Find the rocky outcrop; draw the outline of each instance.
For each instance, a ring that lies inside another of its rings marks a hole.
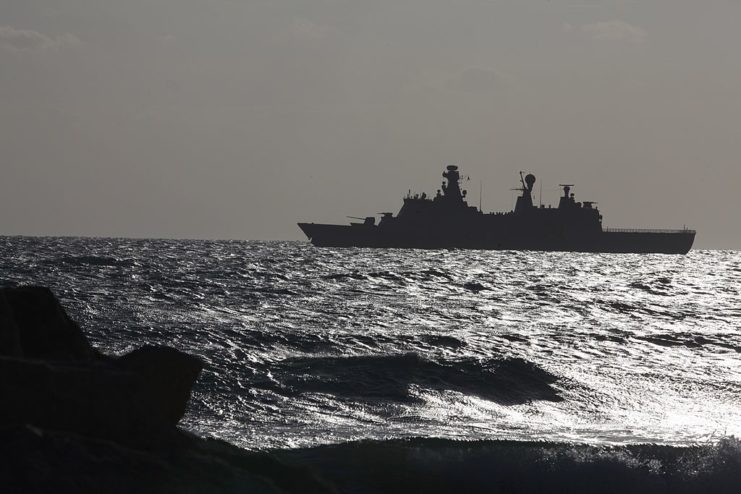
[[[80,328],[68,315],[49,289],[42,287],[0,288],[0,492],[44,493],[110,492],[328,492],[324,485],[303,469],[288,466],[266,453],[250,453],[218,440],[199,438],[175,427],[186,410],[192,387],[203,367],[200,359],[171,348],[146,346],[117,358],[103,355],[92,346]]]
[[[156,435],[145,448],[66,432],[44,430],[30,426],[18,426],[9,428],[0,428],[0,490],[3,494],[70,493],[122,494],[137,493],[202,493],[207,494],[278,493],[330,493],[335,491],[305,467],[294,466],[270,453],[245,451],[220,440],[198,438],[185,432],[173,430]]]
[[[202,368],[202,363],[199,359],[171,348],[163,347],[144,346],[121,357],[115,361],[114,366],[121,372],[138,377],[131,399],[136,405],[136,415],[142,417],[144,426],[158,428],[176,425],[185,413],[192,387]]]
[[[128,441],[146,440],[153,433],[176,425],[185,412],[192,385],[203,367],[199,359],[171,348],[157,347],[143,347],[119,358],[106,357],[92,347],[77,324],[69,317],[49,289],[42,287],[23,287],[0,290],[0,377],[0,395],[4,399],[0,411],[0,424],[29,424],[48,429],[77,432],[88,436]]]
[[[101,357],[85,337],[80,328],[66,313],[50,289],[43,287],[29,286],[25,287],[0,289],[0,356],[21,358],[73,362],[90,362]]]

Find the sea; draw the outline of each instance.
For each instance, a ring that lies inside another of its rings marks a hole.
[[[688,255],[607,254],[500,251],[319,248],[302,242],[223,241],[141,239],[0,237],[0,282],[3,286],[48,285],[98,349],[117,356],[143,345],[167,345],[201,357],[206,366],[196,384],[182,427],[199,435],[222,439],[248,450],[282,451],[359,441],[442,440],[449,444],[538,442],[595,447],[649,445],[688,446],[720,444],[741,459],[741,454],[741,353],[741,251],[692,250]]]

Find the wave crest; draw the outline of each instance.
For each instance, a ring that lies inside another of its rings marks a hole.
[[[471,359],[438,362],[424,358],[414,352],[396,355],[336,357],[314,357],[286,359],[277,364],[270,370],[278,379],[282,387],[281,391],[296,394],[311,392],[325,393],[348,398],[392,401],[397,402],[415,402],[421,400],[410,392],[411,385],[437,391],[455,391],[476,396],[506,405],[520,404],[535,400],[561,401],[561,397],[551,385],[557,381],[557,377],[528,361],[518,358],[508,358],[483,362]],[[266,386],[274,389],[274,382],[257,383],[258,387]]]

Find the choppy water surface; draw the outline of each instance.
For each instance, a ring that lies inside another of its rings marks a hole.
[[[224,438],[247,448],[296,447],[358,439],[418,436],[470,439],[534,439],[599,444],[644,443],[690,444],[741,434],[741,253],[697,250],[686,256],[464,251],[318,249],[304,243],[0,237],[0,281],[4,286],[33,283],[51,286],[97,347],[116,355],[146,343],[170,345],[201,356],[208,364],[197,385],[184,425],[199,433]]]

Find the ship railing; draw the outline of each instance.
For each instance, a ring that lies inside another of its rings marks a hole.
[[[648,229],[626,228],[603,228],[603,232],[618,233],[662,233],[685,234],[694,234],[697,232],[695,230],[686,228],[680,229]]]

